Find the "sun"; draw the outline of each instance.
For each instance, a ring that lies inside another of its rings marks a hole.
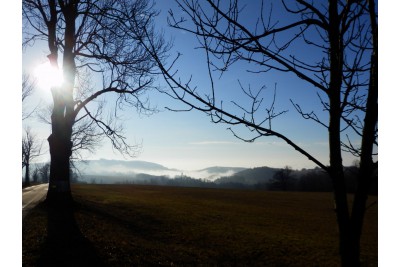
[[[52,68],[51,64],[48,62],[38,65],[34,70],[33,74],[37,82],[37,86],[41,88],[46,90],[50,89],[55,86],[60,86],[63,82],[63,74],[61,70],[53,67]]]

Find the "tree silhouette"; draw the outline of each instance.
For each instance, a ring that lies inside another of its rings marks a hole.
[[[135,146],[129,145],[115,121],[118,117],[118,110],[127,107],[134,107],[140,112],[152,112],[148,102],[141,97],[147,89],[153,88],[155,61],[143,46],[142,41],[144,32],[155,47],[158,57],[163,58],[169,46],[163,40],[162,36],[154,32],[153,19],[157,14],[147,0],[128,1],[64,0],[23,0],[23,19],[27,26],[24,30],[23,46],[34,45],[36,41],[44,40],[47,44],[49,51],[48,58],[52,67],[62,69],[64,81],[60,87],[55,86],[51,88],[53,104],[51,116],[51,134],[48,138],[51,162],[49,187],[47,200],[51,202],[68,202],[72,200],[70,189],[70,159],[74,146],[73,141],[73,128],[76,122],[82,118],[90,118],[102,133],[111,140],[113,147],[122,153],[132,156],[136,153]],[[114,113],[108,120],[104,120],[93,108],[95,100],[107,94],[114,104]],[[80,87],[80,77],[89,74],[101,82],[100,86],[97,82],[89,91]],[[62,65],[58,60],[62,55]],[[115,95],[110,97],[109,93]]]
[[[26,73],[23,73],[22,80],[22,101],[23,105],[26,103],[27,98],[33,94],[36,85],[36,81],[35,80],[31,78],[31,76]],[[29,111],[26,110],[26,107],[23,106],[22,114],[22,120],[28,119],[28,118],[32,116],[32,115],[36,110],[36,106],[33,110]]]
[[[269,184],[269,188],[274,190],[278,190],[287,191],[290,187],[293,181],[292,173],[293,171],[291,167],[287,166],[284,167],[284,168],[277,171],[272,178],[272,179]]]
[[[103,132],[97,126],[95,121],[90,118],[87,114],[85,114],[76,119],[72,129],[71,139],[72,145],[72,153],[70,159],[71,164],[76,160],[85,161],[83,156],[83,152],[88,152],[93,153],[97,150],[95,149],[100,146],[104,136]],[[38,117],[41,122],[51,125],[51,120],[52,106],[49,106],[38,111]],[[101,117],[103,112],[104,102],[98,103],[98,105],[94,113],[96,118]],[[123,130],[122,125],[119,129],[119,132]]]
[[[23,169],[25,166],[25,186],[29,186],[30,184],[30,164],[33,159],[41,155],[42,142],[40,144],[36,136],[32,133],[30,128],[26,128],[22,139],[22,165]]]
[[[328,173],[332,182],[340,240],[340,253],[343,266],[359,266],[360,241],[367,197],[372,178],[372,174],[377,165],[373,158],[377,145],[378,126],[377,105],[378,94],[377,81],[378,53],[377,30],[377,11],[374,0],[355,1],[331,0],[325,3],[300,0],[294,1],[281,1],[281,16],[288,18],[280,22],[274,19],[273,6],[268,6],[261,0],[258,17],[254,12],[245,15],[246,6],[238,1],[197,1],[177,0],[180,10],[176,13],[170,9],[169,25],[179,30],[195,35],[205,55],[210,86],[208,91],[193,85],[192,78],[186,81],[179,77],[175,66],[180,54],[168,67],[159,60],[158,63],[170,88],[170,96],[188,105],[190,110],[198,110],[207,114],[214,123],[227,123],[236,137],[249,142],[261,137],[274,136],[285,142]],[[329,149],[329,163],[325,164],[305,149],[286,133],[276,130],[272,126],[272,121],[286,111],[279,112],[275,110],[275,98],[277,89],[273,92],[269,103],[265,104],[265,87],[256,90],[239,85],[245,98],[250,102],[249,106],[226,99],[220,99],[214,78],[215,73],[221,76],[234,65],[240,63],[249,65],[247,71],[259,75],[282,73],[295,77],[308,87],[304,90],[315,90],[322,108],[328,113],[328,119],[324,118],[314,110],[308,110],[291,100],[294,108],[304,119],[311,120],[327,130]],[[357,187],[351,212],[348,205],[342,157],[342,152],[349,152],[359,158],[360,164]],[[243,137],[237,133],[235,126],[245,126],[253,137]],[[256,18],[253,24],[245,23],[243,18]],[[155,46],[148,48],[157,59]],[[361,139],[361,146],[355,145]]]
[[[48,183],[49,181],[49,175],[50,167],[50,163],[45,163],[43,164],[36,169],[38,169],[38,173],[41,178],[41,181],[44,183]]]

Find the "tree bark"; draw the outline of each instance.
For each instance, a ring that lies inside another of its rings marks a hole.
[[[29,172],[29,164],[26,164],[25,167],[25,186],[29,186],[30,185],[30,181],[29,176],[30,175]]]
[[[54,101],[53,111],[51,116],[52,126],[52,132],[48,139],[49,144],[51,161],[50,166],[50,171],[49,188],[47,196],[47,201],[54,203],[72,203],[72,198],[70,186],[70,157],[72,154],[72,144],[71,139],[73,123],[74,119],[71,115],[67,113],[67,103],[72,101],[72,95],[69,99],[64,92],[70,88],[65,83],[63,87],[57,88],[53,88],[53,103]]]
[[[330,150],[330,165],[329,172],[333,185],[334,196],[336,207],[336,212],[339,234],[339,248],[342,266],[350,266],[354,267],[359,266],[359,253],[354,246],[355,240],[354,232],[352,231],[349,211],[347,199],[347,194],[341,152],[341,95],[343,64],[343,43],[340,31],[340,20],[338,12],[338,4],[336,0],[333,0],[329,2],[329,29],[330,57],[330,80],[328,93],[330,104],[329,140]]]
[[[50,172],[49,187],[47,196],[47,200],[52,203],[63,203],[68,204],[72,202],[72,198],[70,184],[70,158],[72,151],[72,144],[68,135],[62,135],[53,132],[48,139],[50,150],[51,163],[50,168]]]
[[[371,55],[370,82],[369,83],[368,94],[362,139],[360,162],[360,169],[358,177],[358,187],[355,195],[352,212],[352,226],[355,236],[356,243],[354,244],[359,254],[360,252],[360,242],[369,190],[375,172],[377,168],[374,163],[372,158],[375,136],[375,131],[378,120],[378,31],[377,26],[374,0],[369,0],[368,5],[371,23],[372,38],[373,44],[373,51]]]

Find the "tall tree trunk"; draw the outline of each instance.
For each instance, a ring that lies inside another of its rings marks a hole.
[[[350,217],[347,199],[347,194],[341,152],[341,139],[340,135],[341,131],[341,93],[343,66],[343,43],[340,31],[340,20],[338,12],[338,4],[336,0],[331,0],[329,3],[329,29],[330,57],[330,77],[329,92],[330,110],[329,135],[330,157],[330,163],[329,174],[332,180],[333,186],[334,196],[336,207],[336,212],[339,234],[339,248],[342,266],[354,267],[359,266],[359,255],[354,246],[354,234],[351,228]]]
[[[64,203],[68,204],[72,203],[72,198],[70,184],[70,157],[72,153],[72,141],[71,143],[72,129],[75,118],[74,110],[73,91],[75,80],[76,67],[74,62],[75,56],[73,52],[75,43],[75,20],[77,16],[76,1],[70,1],[64,3],[60,6],[65,18],[65,31],[64,36],[65,40],[63,52],[63,71],[64,81],[62,86],[53,88],[52,93],[54,106],[51,118],[52,126],[52,133],[48,139],[50,150],[51,159],[49,188],[47,196],[47,200],[52,203]],[[48,23],[52,26],[51,31],[49,26],[49,34],[55,41],[55,32],[57,15],[54,0],[49,2],[52,7],[52,20]],[[53,66],[57,66],[57,46],[51,41],[49,36],[49,47],[51,52],[49,58]]]
[[[360,242],[369,190],[377,166],[374,165],[372,157],[375,138],[375,131],[378,120],[378,31],[377,26],[374,0],[369,0],[368,5],[370,15],[373,46],[373,51],[371,55],[371,60],[370,77],[367,102],[362,139],[360,162],[360,169],[358,177],[358,187],[355,196],[352,211],[352,228],[357,242],[355,246],[359,254],[360,252]]]
[[[67,103],[72,101],[72,97],[68,98],[64,92],[69,89],[68,84],[64,83],[63,87],[53,88],[53,104],[54,102],[53,111],[51,116],[52,126],[52,132],[48,139],[50,151],[50,156],[51,160],[50,165],[50,171],[49,188],[47,196],[47,201],[55,203],[72,203],[72,198],[70,186],[70,157],[72,153],[72,144],[71,139],[73,122],[74,120],[71,114],[67,113]]]
[[[49,136],[48,140],[50,148],[50,154],[51,158],[50,171],[49,187],[47,195],[47,201],[54,203],[70,203],[72,200],[70,185],[70,175],[69,171],[70,167],[71,145],[71,141],[67,138],[53,133]]]
[[[50,150],[50,155],[51,159],[50,166],[50,171],[49,188],[47,198],[50,202],[70,202],[72,199],[70,187],[70,176],[69,172],[70,166],[70,157],[72,153],[72,145],[71,140],[72,128],[72,124],[69,119],[65,115],[65,102],[61,91],[53,93],[54,103],[53,112],[51,117],[52,121],[52,132],[48,139]]]
[[[29,186],[30,185],[29,172],[29,164],[28,162],[25,166],[25,186]]]

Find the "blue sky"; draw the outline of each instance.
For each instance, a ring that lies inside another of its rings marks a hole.
[[[281,167],[288,165],[296,169],[316,167],[313,163],[280,140],[274,137],[263,137],[252,143],[246,143],[234,137],[228,129],[228,125],[211,123],[209,117],[198,111],[184,112],[169,112],[164,107],[177,108],[185,108],[182,104],[167,97],[157,92],[150,92],[150,103],[158,108],[159,112],[150,116],[136,113],[133,109],[124,111],[124,123],[126,136],[131,143],[137,143],[142,145],[141,153],[134,159],[156,162],[171,168],[191,170],[214,166],[256,167],[260,166]],[[279,73],[253,74],[246,72],[247,65],[237,63],[220,80],[216,74],[215,79],[218,97],[224,98],[224,104],[234,99],[243,105],[251,104],[242,95],[237,82],[238,78],[245,87],[249,85],[254,90],[264,85],[268,87],[263,96],[267,102],[271,98],[275,85],[277,89],[276,111],[289,110],[285,114],[279,117],[272,122],[273,129],[279,130],[324,163],[328,164],[328,155],[327,130],[311,121],[304,120],[293,108],[290,99],[299,104],[308,111],[314,110],[325,117],[314,89],[309,86],[290,73]],[[177,65],[180,75],[184,80],[193,75],[193,83],[201,89],[208,89],[210,85],[208,80],[206,64],[203,51],[194,48],[198,46],[197,40],[188,33],[167,27],[166,16],[169,8],[176,9],[174,1],[158,1],[156,7],[162,12],[155,22],[158,27],[164,30],[166,39],[174,39],[174,45],[170,52],[172,58],[178,51],[183,54]],[[29,71],[37,64],[46,60],[47,46],[38,46],[27,50],[23,54],[22,67]],[[130,160],[112,149],[108,140],[104,139],[102,146],[94,154],[86,155],[86,159],[121,159]],[[23,123],[31,125],[34,132],[45,140],[50,133],[50,126],[37,122],[34,118]],[[51,103],[50,91],[38,88],[31,100],[30,105]],[[351,165],[354,159],[351,155],[343,153],[344,165]],[[238,127],[236,131],[246,137],[250,137],[248,130]],[[244,24],[251,24],[254,17],[244,17]],[[314,57],[313,52],[303,51],[306,57]],[[257,10],[258,6],[248,6],[251,13]],[[44,155],[39,161],[44,161],[48,159],[49,155]],[[164,83],[161,78],[157,83],[164,87]],[[112,99],[113,95],[106,98]]]

